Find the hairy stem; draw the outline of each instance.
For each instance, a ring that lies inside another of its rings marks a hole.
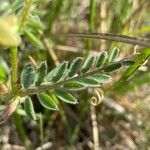
[[[29,15],[31,5],[32,1],[33,0],[25,0],[25,4],[23,9],[23,13],[19,21],[19,30],[21,30],[25,24],[27,19]]]
[[[11,66],[12,64],[11,70],[12,68],[11,75],[12,89],[12,90],[14,94],[17,90],[17,73],[18,67],[17,52],[17,48],[15,47],[13,48],[11,48]]]

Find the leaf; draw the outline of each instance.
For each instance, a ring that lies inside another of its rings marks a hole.
[[[12,5],[11,3],[11,8],[13,12],[14,12],[23,6],[23,2],[25,1],[22,0],[15,0],[11,1]]]
[[[63,83],[63,88],[67,89],[68,90],[76,91],[85,89],[87,87],[85,85],[77,81],[72,81],[68,82],[64,84]]]
[[[92,66],[94,62],[95,58],[94,56],[88,56],[88,57],[85,61],[82,67],[82,68],[81,72],[84,73],[85,73],[90,70],[90,69]]]
[[[58,89],[54,91],[55,95],[61,100],[67,103],[73,104],[77,104],[78,103],[76,99],[69,93],[65,91],[61,90],[58,90]]]
[[[38,86],[43,82],[44,78],[46,75],[47,71],[47,67],[46,62],[43,62],[37,70],[36,74],[35,75],[34,81],[36,86]]]
[[[144,50],[136,59],[134,65],[133,65],[126,70],[122,77],[122,78],[126,78],[126,79],[132,75],[144,62],[150,58],[150,49],[148,48]]]
[[[117,58],[119,53],[119,49],[115,47],[110,53],[108,61],[108,63],[110,63],[114,62],[116,58]]]
[[[32,65],[29,65],[25,66],[25,67],[22,72],[21,75],[21,83],[24,88],[27,88],[33,83],[34,79],[34,75],[35,71]]]
[[[110,82],[111,81],[111,77],[109,75],[103,74],[95,74],[90,77],[95,80],[100,84],[107,83],[105,82]]]
[[[144,49],[142,53],[137,57],[134,64],[128,68],[127,69],[123,74],[119,80],[114,84],[113,88],[116,88],[122,85],[122,83],[123,85],[125,81],[137,70],[138,70],[138,69],[144,62],[150,58],[150,48],[145,48],[147,49]]]
[[[24,29],[24,34],[27,39],[35,46],[38,48],[43,48],[43,45],[40,39],[30,31],[28,29]]]
[[[70,77],[74,76],[79,69],[82,63],[83,58],[79,57],[75,58],[77,59],[74,59],[69,68],[68,73],[69,78]]]
[[[57,105],[61,104],[58,102],[60,102],[54,93],[54,90],[49,90],[48,92],[47,90],[47,94],[53,99],[56,104]]]
[[[42,106],[47,109],[52,110],[58,110],[58,106],[52,98],[53,97],[51,97],[48,95],[44,93],[41,93],[37,95],[38,98]]]
[[[124,60],[122,63],[123,66],[130,66],[134,64],[136,62],[132,60]]]
[[[111,64],[105,67],[104,71],[107,72],[112,72],[118,70],[120,67],[121,69],[122,64],[120,62],[116,62],[116,63]]]
[[[98,68],[102,66],[105,62],[107,56],[107,52],[102,52],[97,59],[96,66]]]
[[[91,78],[92,77],[85,77],[79,80],[79,82],[80,82],[84,85],[88,87],[95,87],[99,86],[99,84],[96,80]]]
[[[66,61],[60,64],[55,68],[46,76],[45,80],[48,81],[53,81],[54,83],[58,81],[60,78],[61,80],[61,78],[66,70],[67,68],[68,62]]]
[[[0,63],[0,82],[5,81],[6,81],[6,73],[4,68]]]
[[[60,63],[59,65],[50,71],[45,78],[45,81],[49,82],[53,80],[52,79],[57,69],[58,66],[59,68]]]
[[[35,15],[37,16],[30,16],[30,18],[28,20],[27,24],[29,28],[34,28],[32,29],[38,31],[39,30],[43,30],[44,29],[44,25],[41,21],[39,17],[40,16]]]
[[[26,113],[30,120],[36,120],[36,117],[33,104],[31,98],[29,97],[27,97],[24,104],[24,108]]]
[[[0,17],[0,45],[8,47],[14,47],[18,46],[21,42],[21,39],[18,32],[18,25],[17,18],[14,16],[8,16],[4,17]]]

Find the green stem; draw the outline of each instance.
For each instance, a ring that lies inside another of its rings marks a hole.
[[[95,19],[95,12],[96,8],[95,10],[96,6],[95,8],[96,4],[95,0],[90,0],[90,10],[89,23],[89,31],[90,33],[94,31]],[[86,47],[88,50],[92,48],[92,39],[87,39],[86,46]],[[87,51],[86,50],[85,55],[87,55],[89,51]]]
[[[17,131],[20,137],[23,141],[25,144],[26,150],[30,150],[31,148],[31,141],[29,140],[25,130],[24,127],[23,123],[21,119],[21,116],[16,113],[14,113],[13,116],[14,121],[16,128]]]
[[[17,90],[17,73],[18,67],[17,62],[18,64],[17,57],[17,51],[18,51],[16,47],[12,47],[14,48],[11,48],[11,62],[12,68],[11,66],[12,71],[11,74],[12,88],[13,93],[15,93]]]
[[[24,6],[22,15],[19,21],[19,31],[22,29],[25,24],[27,19],[29,15],[31,5],[32,1],[33,0],[25,0],[25,5]]]

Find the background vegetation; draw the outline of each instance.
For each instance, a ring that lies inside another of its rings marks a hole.
[[[118,150],[127,149],[132,150],[137,149],[148,150],[150,147],[150,123],[149,119],[150,115],[150,89],[149,85],[150,81],[150,65],[148,61],[144,62],[150,55],[150,49],[144,47],[139,45],[131,45],[124,43],[115,42],[108,40],[78,38],[74,35],[68,35],[62,33],[110,33],[129,36],[144,37],[149,40],[150,26],[150,15],[149,11],[150,5],[150,0],[58,0],[0,0],[0,14],[1,18],[5,16],[15,16],[18,20],[18,24],[13,23],[12,19],[6,18],[8,25],[7,31],[10,33],[17,30],[14,28],[17,27],[21,40],[17,34],[15,39],[7,39],[5,44],[5,35],[2,36],[3,26],[0,21],[0,70],[1,96],[0,107],[1,113],[7,105],[7,100],[4,92],[15,91],[21,88],[20,81],[22,71],[26,64],[30,63],[37,67],[42,61],[46,61],[49,71],[65,60],[71,61],[78,57],[82,57],[86,58],[89,54],[96,56],[103,51],[111,53],[115,46],[121,50],[117,60],[121,60],[130,57],[134,59],[136,56],[136,65],[130,70],[125,72],[126,66],[111,74],[112,80],[108,83],[103,85],[99,88],[91,89],[86,89],[82,91],[72,92],[80,104],[75,105],[71,105],[60,101],[60,106],[59,111],[55,110],[51,111],[41,106],[36,95],[32,95],[32,99],[37,118],[37,121],[31,121],[27,116],[24,110],[23,104],[21,104],[5,123],[2,124],[0,130],[0,145],[1,149],[43,149],[56,149],[60,150],[71,149],[111,149]],[[136,55],[145,53],[142,59]],[[12,75],[10,71],[14,72],[17,68],[17,74]],[[10,86],[12,76],[14,83]],[[19,45],[18,48],[7,48]],[[17,61],[11,60],[17,56]],[[18,75],[18,79],[14,78]]]

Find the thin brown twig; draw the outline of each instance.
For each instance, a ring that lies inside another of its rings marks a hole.
[[[146,38],[140,37],[142,38],[138,37],[139,38],[135,37],[132,37],[124,35],[117,35],[109,33],[65,33],[67,34],[63,33],[65,34],[59,34],[59,36],[61,36],[65,38],[71,37],[80,38],[89,38],[98,39],[109,40],[119,42],[125,43],[133,45],[138,45],[144,47],[150,47],[150,40]]]
[[[44,43],[46,48],[47,48],[49,54],[53,60],[56,66],[57,64],[58,66],[59,62],[58,58],[56,54],[52,48],[53,47],[48,40],[44,35],[43,33],[39,33],[42,35],[43,44]]]
[[[38,65],[34,59],[30,54],[28,57],[30,60],[33,66],[37,69],[38,67]]]
[[[97,120],[96,111],[95,106],[91,105],[91,116],[92,124],[93,134],[94,146],[94,150],[100,150],[99,137],[98,125]]]

